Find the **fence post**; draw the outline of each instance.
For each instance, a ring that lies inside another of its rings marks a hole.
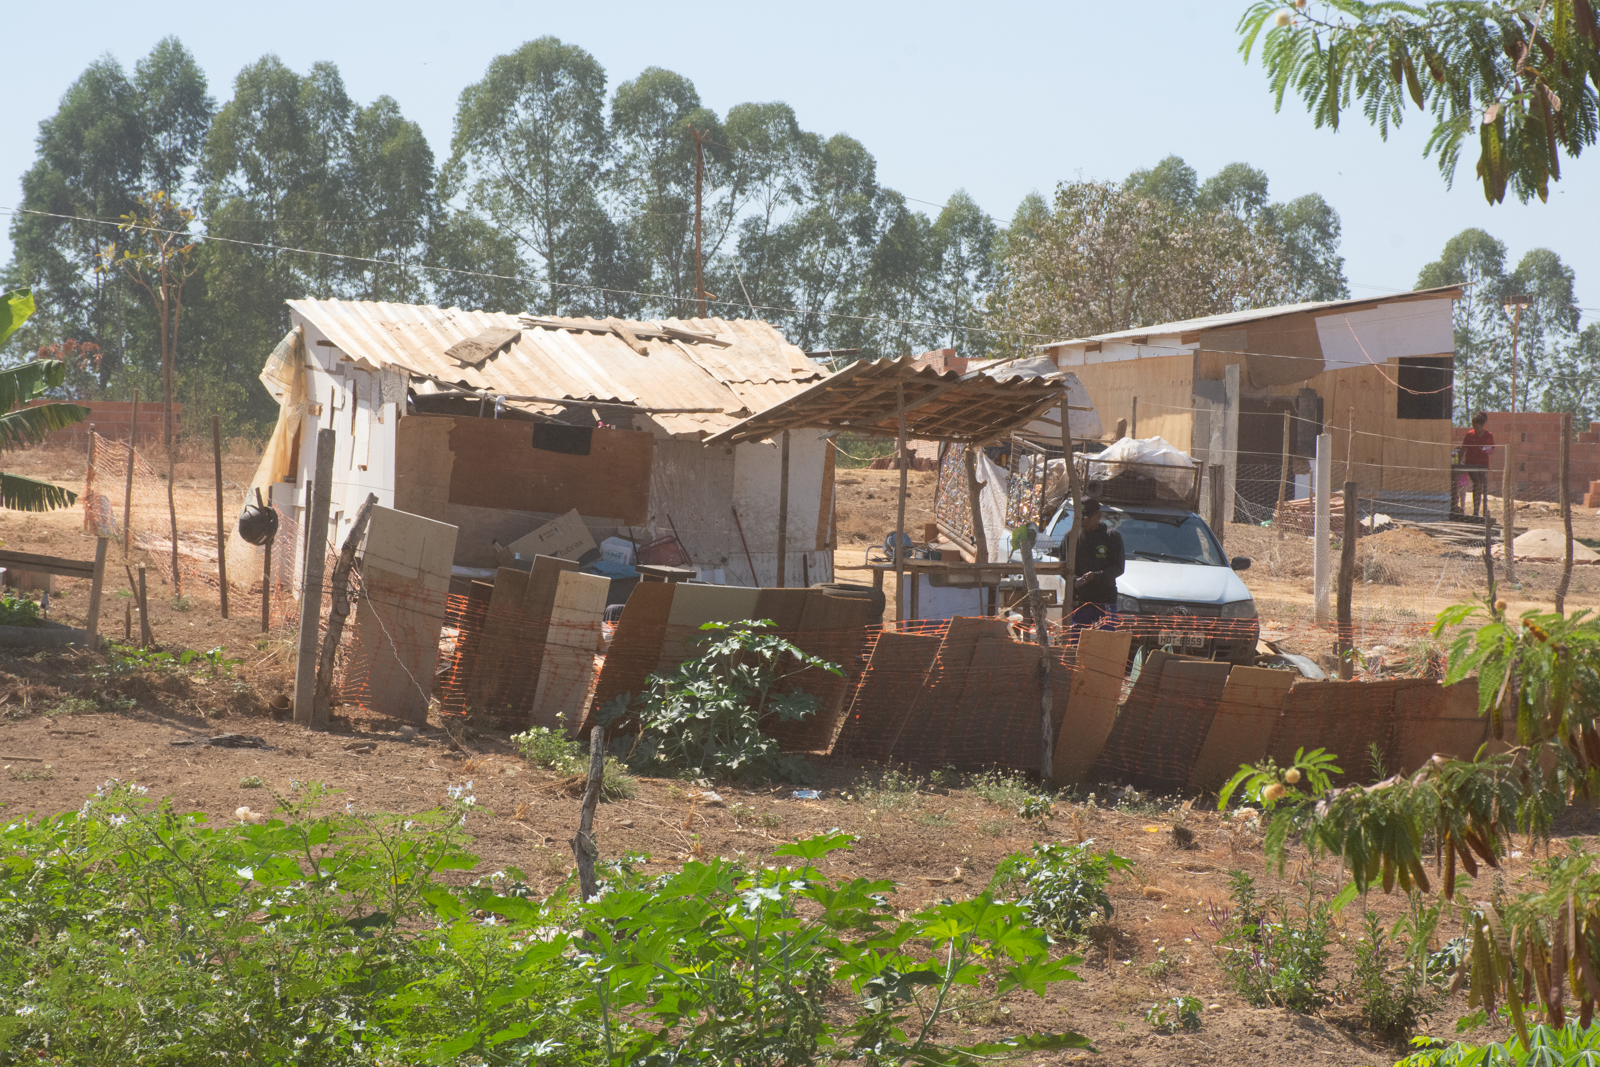
[[[1209,523],[1219,543],[1223,542],[1225,533],[1224,514],[1225,487],[1224,480],[1224,468],[1222,464],[1210,464],[1209,469]]]
[[[780,454],[780,473],[777,545],[777,569],[776,588],[787,588],[786,576],[787,554],[790,457],[790,431],[786,429],[781,434]]]
[[[326,713],[320,722],[315,719],[315,685],[321,606],[326,561],[327,525],[331,501],[332,470],[336,443],[335,431],[330,428],[318,430],[316,461],[317,472],[309,511],[306,517],[306,558],[302,581],[299,643],[296,667],[294,706],[294,722],[316,729],[326,729]]]
[[[1345,481],[1343,493],[1343,529],[1338,586],[1338,632],[1336,650],[1340,660],[1339,673],[1342,680],[1350,680],[1353,675],[1353,636],[1352,601],[1358,526],[1358,507],[1357,482]]]
[[[1508,430],[1504,454],[1504,469],[1502,485],[1502,527],[1501,538],[1504,558],[1503,567],[1504,580],[1510,585],[1516,582],[1513,545],[1515,534],[1515,481],[1514,442],[1512,432]]]
[[[1332,434],[1324,433],[1317,437],[1314,500],[1313,549],[1315,620],[1319,625],[1330,621],[1329,589],[1330,581],[1329,567],[1331,464]]]
[[[1564,531],[1564,546],[1563,569],[1555,597],[1555,609],[1558,614],[1564,614],[1564,603],[1570,584],[1574,558],[1574,539],[1572,529],[1570,478],[1570,444],[1572,425],[1572,415],[1564,412],[1561,417],[1559,460],[1560,489],[1559,499]]]
[[[138,389],[134,389],[129,429],[124,509],[124,555],[126,559],[131,550],[131,498],[136,458],[136,435],[139,401]]]
[[[223,483],[219,416],[213,415],[212,420],[214,455],[216,510],[218,564],[221,615],[223,619],[228,619],[228,586],[226,566],[227,535],[224,517]]]
[[[1030,523],[1026,528],[1022,544],[1021,563],[1037,640],[1041,653],[1040,679],[1041,683],[1041,732],[1042,736],[1040,774],[1042,783],[1049,789],[1053,773],[1053,695],[1048,622],[1035,571],[1033,553],[1037,540],[1037,531]]]
[[[1282,540],[1284,535],[1283,522],[1283,512],[1287,499],[1287,491],[1290,468],[1291,430],[1291,413],[1286,408],[1283,414],[1283,445],[1277,509],[1274,514],[1274,526],[1277,539]]]

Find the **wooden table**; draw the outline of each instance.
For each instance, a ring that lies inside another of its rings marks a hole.
[[[1002,562],[972,563],[956,560],[908,559],[901,564],[910,581],[910,595],[908,599],[908,619],[919,618],[919,591],[921,574],[937,573],[974,579],[973,585],[998,585],[1004,578],[1023,574],[1021,562]],[[873,572],[873,588],[882,592],[885,572],[894,572],[897,564],[890,562],[867,562],[866,567]],[[1035,560],[1034,567],[1037,575],[1064,575],[1065,569],[1062,560]]]

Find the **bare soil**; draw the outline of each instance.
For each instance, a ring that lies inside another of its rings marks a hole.
[[[964,1016],[952,1037],[984,1037],[1032,1029],[1075,1028],[1091,1036],[1101,1052],[1033,1057],[1033,1063],[1108,1062],[1153,1065],[1263,1063],[1388,1064],[1402,1051],[1362,1030],[1347,991],[1313,1015],[1251,1007],[1231,991],[1212,947],[1218,935],[1213,910],[1227,905],[1229,870],[1249,870],[1265,893],[1301,894],[1307,880],[1330,890],[1338,874],[1332,863],[1295,853],[1282,879],[1266,866],[1257,832],[1207,809],[1208,802],[1089,796],[1058,805],[1055,819],[1036,825],[964,788],[923,788],[911,795],[874,791],[882,767],[818,759],[820,800],[795,799],[790,786],[750,789],[716,783],[723,802],[706,805],[687,782],[641,779],[635,798],[603,806],[598,824],[601,853],[648,852],[651,868],[671,869],[696,854],[764,860],[779,842],[838,827],[860,836],[853,850],[832,857],[835,874],[892,879],[900,909],[982,889],[1003,857],[1044,840],[1091,840],[1135,861],[1133,871],[1110,886],[1116,914],[1083,944],[1082,982],[1059,987],[1046,999],[1013,993],[996,1012]],[[520,759],[505,733],[433,720],[416,740],[399,740],[397,722],[347,707],[338,708],[329,732],[313,732],[285,721],[271,704],[292,688],[292,650],[280,635],[260,635],[254,597],[238,596],[233,620],[220,619],[213,590],[197,589],[185,611],[151,591],[155,639],[168,648],[221,646],[245,664],[227,676],[157,670],[107,677],[98,653],[0,651],[0,818],[73,810],[107,778],[134,780],[183,809],[227,821],[241,805],[263,810],[295,781],[323,780],[360,809],[410,813],[440,804],[448,787],[472,781],[481,807],[470,818],[482,873],[517,865],[543,893],[568,879],[579,801],[553,790],[555,776]],[[1363,540],[1375,562],[1358,595],[1377,610],[1423,614],[1471,592],[1482,579],[1482,563],[1399,532]],[[847,581],[858,552],[893,528],[897,472],[840,471],[838,570]],[[1247,576],[1259,595],[1290,605],[1307,605],[1310,547],[1303,539],[1278,541],[1272,531],[1229,526],[1229,550],[1258,560]],[[0,537],[7,547],[74,557],[93,551],[78,509],[44,516],[0,512]],[[1154,1034],[1143,1015],[1157,1000],[1181,994],[1198,996],[1206,1006],[1197,1034]],[[36,452],[6,458],[10,469],[53,476],[67,485],[82,474],[82,456]],[[1348,986],[1360,904],[1342,913],[1331,973]],[[909,529],[930,521],[934,474],[913,472]],[[177,747],[173,742],[223,732],[258,736],[269,748]],[[87,600],[87,582],[62,581],[53,617],[76,622]],[[1428,1031],[1448,1037],[1467,1004],[1459,993],[1429,1022]],[[1524,596],[1544,595],[1549,569],[1523,565]],[[1403,900],[1374,894],[1368,904],[1392,922],[1403,910]],[[1593,604],[1596,581],[1583,571],[1571,599]],[[209,462],[197,462],[179,477],[209,485]],[[1171,830],[1180,823],[1196,835],[1193,849],[1177,848]],[[1522,878],[1529,861],[1517,858],[1503,874],[1509,889]],[[230,459],[229,478],[246,480],[253,458]],[[108,619],[119,617],[117,588],[107,588]],[[1600,534],[1600,522],[1585,513],[1581,535]]]

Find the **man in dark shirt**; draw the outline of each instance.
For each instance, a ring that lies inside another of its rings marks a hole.
[[[1091,498],[1081,504],[1081,520],[1075,560],[1074,605],[1069,622],[1078,625],[1094,625],[1106,616],[1115,614],[1117,598],[1116,578],[1124,573],[1125,565],[1124,545],[1120,533],[1105,526],[1099,501]]]

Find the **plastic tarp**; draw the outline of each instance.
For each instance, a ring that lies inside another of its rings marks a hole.
[[[281,404],[278,419],[249,487],[235,505],[238,509],[253,498],[258,487],[264,499],[270,500],[270,487],[291,475],[294,439],[308,410],[308,391],[303,328],[297,325],[286,334],[269,355],[258,379]],[[237,580],[248,586],[248,575],[260,575],[262,549],[245,543],[234,530],[227,546],[229,574],[238,576]]]
[[[1075,374],[1062,372],[1051,357],[1040,355],[1002,365],[985,373],[999,381],[1027,378],[1052,378],[1062,380],[1067,390],[1067,402],[1069,406],[1090,409],[1069,411],[1069,429],[1075,440],[1098,439],[1104,435],[1103,423],[1088,392]],[[1047,437],[1059,435],[1059,426],[1035,420],[1022,429],[1028,434]],[[1049,414],[1059,419],[1060,408]]]
[[[1188,455],[1158,436],[1147,439],[1123,438],[1087,460],[1088,476],[1091,481],[1108,480],[1131,470],[1153,478],[1180,499],[1186,497],[1193,483],[1196,462]],[[1140,464],[1139,468],[1130,468],[1128,464]]]

